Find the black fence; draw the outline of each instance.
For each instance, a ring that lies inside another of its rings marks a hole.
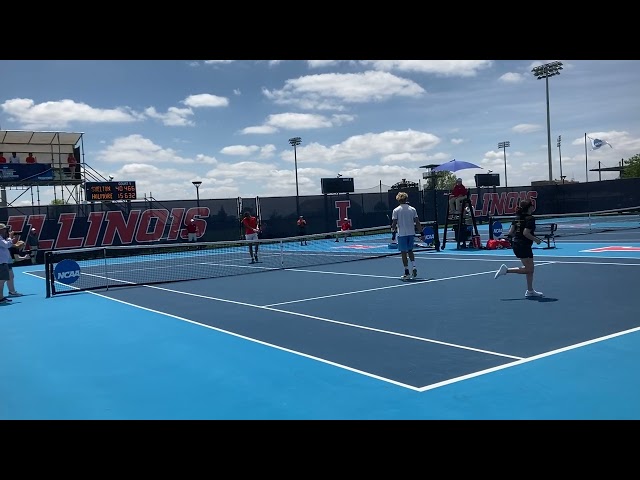
[[[42,249],[76,248],[88,246],[139,244],[154,242],[186,242],[185,224],[192,218],[196,219],[200,232],[198,241],[237,240],[243,235],[238,218],[245,210],[256,214],[259,207],[265,238],[277,238],[297,235],[297,213],[295,196],[279,197],[242,198],[241,206],[238,198],[162,201],[148,199],[133,201],[0,208],[0,222],[8,224],[25,239],[30,228],[36,228]],[[471,198],[479,224],[486,221],[489,215],[508,215],[514,213],[518,201],[527,198],[535,202],[537,214],[581,213],[640,206],[640,179],[634,178],[572,184],[525,187],[501,187],[471,188]],[[348,217],[355,229],[389,225],[392,211],[397,205],[395,197],[399,190],[390,190],[386,192],[299,196],[300,212],[307,221],[307,232],[311,234],[337,230],[341,218]],[[443,225],[446,212],[448,191],[402,189],[409,194],[409,201],[417,210],[422,221],[435,221]]]

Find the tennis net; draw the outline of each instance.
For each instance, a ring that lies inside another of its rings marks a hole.
[[[554,236],[569,236],[590,234],[602,232],[633,229],[640,228],[640,207],[628,208],[569,214],[560,214],[534,215],[537,226],[548,224],[557,224],[557,229]],[[514,216],[494,216],[489,219],[489,228],[490,238],[493,238],[494,232],[501,228],[503,233],[507,233]]]
[[[350,230],[346,232],[334,232],[276,239],[245,240],[216,242],[204,242],[126,246],[108,246],[73,249],[54,250],[45,252],[46,297],[57,294],[117,287],[155,284],[222,277],[293,268],[300,268],[376,258],[398,254],[398,250],[390,248],[392,237],[390,226]],[[249,254],[249,245],[257,249],[257,263]],[[423,222],[423,226],[428,226],[436,222]],[[422,244],[428,248],[433,246]]]

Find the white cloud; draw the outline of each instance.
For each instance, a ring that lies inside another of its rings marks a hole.
[[[523,82],[525,78],[522,74],[510,72],[502,75],[499,79],[500,82],[511,84],[515,84]]]
[[[234,156],[247,156],[256,154],[260,158],[268,158],[273,156],[276,149],[275,145],[266,145],[262,146],[252,145],[235,145],[231,146],[228,146],[221,149],[220,153],[227,155]]]
[[[410,80],[398,77],[390,73],[379,71],[368,71],[368,72],[349,74],[339,74],[333,73],[305,76],[294,79],[286,80],[284,88],[277,90],[269,90],[263,87],[263,94],[275,103],[281,105],[295,105],[307,109],[334,109],[339,110],[344,108],[341,104],[376,102],[386,101],[394,97],[418,98],[426,92],[421,86]]]
[[[97,123],[130,123],[142,120],[145,116],[127,107],[119,107],[112,109],[100,109],[92,107],[84,103],[79,103],[69,99],[45,102],[37,104],[32,99],[22,98],[15,98],[4,102],[0,106],[3,112],[8,115],[10,120],[19,123],[24,129],[56,129],[67,128],[72,124]]]
[[[182,157],[175,150],[159,146],[149,139],[137,134],[133,134],[125,137],[116,138],[111,144],[96,154],[96,160],[111,163],[122,163],[134,165],[141,165],[163,163],[190,164],[193,163],[206,163],[213,164],[217,163],[215,158],[202,155],[197,156],[196,159]]]
[[[479,70],[485,69],[491,67],[494,62],[487,60],[365,60],[360,62],[364,65],[380,70],[388,71],[393,70],[433,74],[444,76],[453,76],[464,77],[475,76]]]
[[[351,115],[336,115],[329,117],[317,114],[293,113],[285,113],[275,114],[268,116],[263,125],[259,126],[246,127],[241,133],[246,134],[271,134],[281,130],[307,130],[339,126],[352,121],[355,117]]]
[[[519,133],[529,133],[536,132],[542,130],[543,127],[541,125],[533,124],[520,124],[515,126],[510,129],[514,132]]]
[[[189,108],[183,108],[171,107],[164,113],[157,112],[154,107],[147,107],[144,113],[151,118],[158,119],[166,126],[194,126],[195,122],[186,118],[193,115],[193,111]]]
[[[242,134],[272,134],[278,131],[278,129],[272,126],[268,125],[261,125],[257,126],[253,126],[244,128],[239,132]]]
[[[320,68],[334,66],[339,65],[337,64],[341,61],[333,60],[308,60],[307,63],[310,69],[311,68]]]
[[[226,97],[222,97],[210,94],[195,94],[187,97],[182,103],[189,107],[197,108],[204,107],[225,107],[229,105],[229,101]]]

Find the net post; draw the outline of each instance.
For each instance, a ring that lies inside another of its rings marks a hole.
[[[51,262],[50,261],[50,251],[46,251],[44,254],[44,260],[45,276],[46,294],[46,298],[50,298],[52,294],[52,289],[50,273]]]
[[[493,217],[492,216],[488,216],[488,218],[489,226],[488,224],[489,239],[492,240],[494,239],[493,221]]]

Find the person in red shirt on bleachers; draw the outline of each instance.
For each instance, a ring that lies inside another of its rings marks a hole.
[[[77,173],[78,162],[73,153],[69,153],[68,155],[67,162],[69,170],[69,175],[71,179],[73,179],[77,178],[76,171]]]
[[[449,198],[449,214],[459,214],[460,212],[463,199],[467,197],[467,189],[463,184],[461,178],[457,178],[456,183]]]
[[[33,153],[29,153],[25,160],[26,163],[29,164],[33,164],[37,163],[37,161],[36,157],[33,156]]]
[[[3,152],[0,152],[0,164],[3,164],[7,163],[7,159],[3,156]]]

